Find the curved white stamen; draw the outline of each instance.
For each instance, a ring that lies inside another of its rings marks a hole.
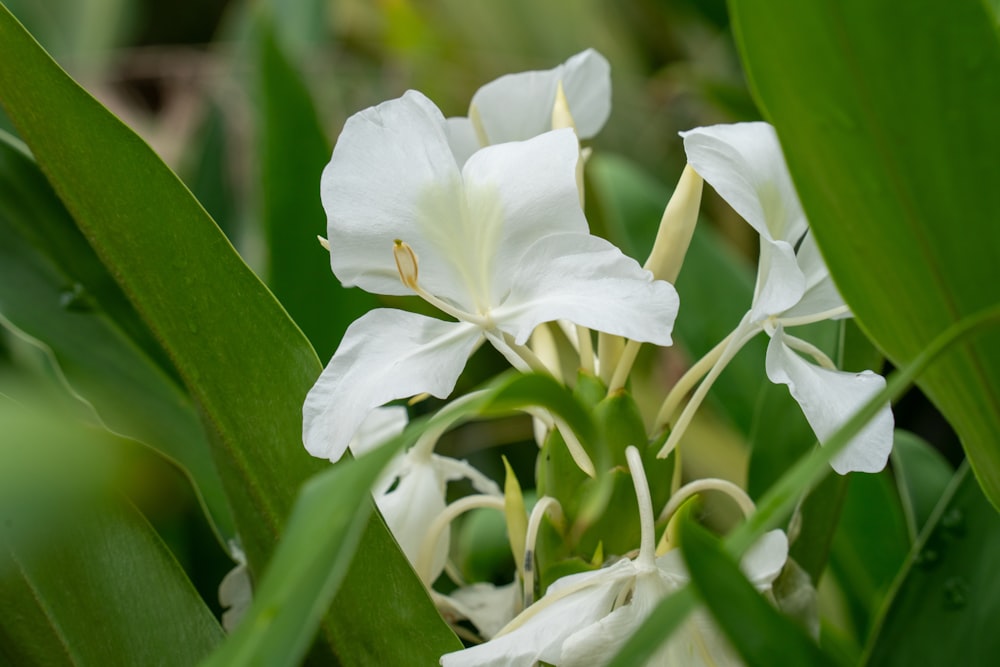
[[[463,513],[477,508],[491,508],[504,512],[504,501],[502,497],[486,495],[474,495],[465,497],[449,505],[436,517],[429,527],[420,548],[414,568],[421,579],[428,587],[434,582],[430,581],[433,574],[432,569],[434,553],[439,539],[443,531],[452,521]]]
[[[847,305],[843,305],[815,314],[796,317],[782,318],[778,317],[778,321],[785,327],[791,327],[814,323],[838,317],[847,314],[851,312]]]
[[[653,509],[650,491],[639,451],[633,446],[629,446],[625,452],[633,482],[637,499],[640,521],[640,532],[641,536],[639,553],[635,560],[636,565],[642,570],[652,570],[656,568],[655,559],[655,531]]]
[[[785,333],[782,338],[786,345],[791,348],[799,351],[810,356],[822,367],[831,370],[837,370],[836,366],[833,362],[824,352],[814,345],[797,337],[789,335]]]
[[[728,495],[737,503],[745,517],[749,517],[755,510],[755,505],[747,493],[739,486],[727,480],[715,478],[705,478],[690,483],[682,487],[672,496],[659,515],[657,521],[669,520],[681,505],[689,498],[695,494],[710,490],[719,491]]]
[[[548,514],[555,523],[560,524],[564,523],[564,516],[560,503],[554,497],[544,496],[537,501],[530,514],[527,527],[524,554],[523,603],[526,608],[533,603],[534,583],[534,565],[535,547],[539,530],[540,530],[542,517]]]

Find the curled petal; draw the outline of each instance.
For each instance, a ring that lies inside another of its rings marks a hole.
[[[806,280],[798,264],[793,246],[785,241],[772,242],[761,238],[757,280],[750,316],[750,322],[759,322],[773,315],[783,313],[800,301],[806,289]]]
[[[379,308],[364,315],[349,327],[340,346],[306,398],[303,408],[303,437],[306,448],[312,455],[334,461],[339,459],[362,423],[375,408],[389,401],[426,392],[443,399],[449,395],[469,356],[481,339],[480,330],[473,325],[443,321],[408,312]]]
[[[431,524],[445,509],[445,481],[430,460],[417,461],[410,458],[404,466],[395,489],[374,499],[392,534],[411,563],[416,563],[425,537]],[[435,547],[431,566],[432,580],[443,570],[447,555],[449,540],[449,529],[445,526]]]
[[[768,347],[766,358],[766,372],[772,382],[787,385],[821,444],[825,443],[863,404],[885,387],[885,379],[869,370],[854,373],[825,369],[807,362],[792,350],[783,340],[783,331],[780,325],[773,335]],[[833,469],[842,475],[852,471],[877,472],[884,468],[891,450],[893,434],[893,417],[888,403],[831,462]]]
[[[601,238],[585,234],[553,234],[537,242],[515,267],[510,268],[514,274],[512,291],[503,305],[493,312],[499,328],[514,336],[519,344],[524,343],[538,323],[562,319],[599,331],[659,345],[668,345],[679,304],[677,293],[670,283],[657,280],[614,246]]]
[[[762,122],[719,125],[699,128],[681,133],[689,162],[703,179],[766,240],[796,243],[806,231],[807,223],[785,162],[777,136],[772,126]]]
[[[572,57],[565,63],[551,70],[526,72],[506,75],[480,88],[474,96],[471,105],[477,109],[488,141],[492,144],[527,139],[552,129],[551,119],[558,85],[561,81],[579,136],[584,139],[594,136],[603,126],[610,114],[611,104],[610,66],[603,56],[591,48]]]

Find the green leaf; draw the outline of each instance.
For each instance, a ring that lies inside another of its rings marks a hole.
[[[301,404],[321,369],[316,355],[296,325],[238,255],[195,199],[146,144],[70,79],[4,9],[0,13],[0,100],[85,236],[174,362],[212,435],[212,449],[252,572],[261,574],[277,542],[299,485],[325,464],[309,457],[301,444]],[[390,652],[390,663],[431,658],[403,647],[383,628],[409,626],[418,618],[427,644],[454,642],[452,633],[438,617],[426,613],[431,606],[419,582],[381,523],[372,521],[362,539],[379,558],[355,563],[322,628],[327,650],[346,662],[362,663],[373,653]],[[351,641],[333,642],[339,627],[353,628]],[[376,609],[373,601],[393,597],[394,604]]]
[[[769,667],[782,664],[793,665],[828,666],[836,664],[808,637],[799,625],[776,610],[746,578],[718,540],[691,520],[681,522],[680,533],[681,549],[693,582],[715,620],[723,630],[748,666]]]
[[[73,392],[83,397],[109,429],[148,444],[175,462],[189,475],[222,541],[234,537],[235,529],[219,476],[212,461],[206,436],[190,399],[164,355],[77,228],[34,162],[12,138],[0,132],[0,312],[7,323],[45,349],[54,359]]]
[[[674,336],[694,361],[699,359],[730,334],[750,307],[754,282],[752,270],[726,246],[722,238],[702,221],[696,227],[676,285],[680,299],[682,314],[675,323]],[[641,263],[651,250],[657,227],[671,191],[623,158],[597,153],[588,161],[589,193],[605,224],[609,238]],[[744,389],[758,386],[764,376],[765,337],[761,336],[747,344],[728,366],[709,394],[715,407],[730,420],[743,435],[750,434],[755,408],[754,393]]]
[[[894,436],[893,450],[891,455],[892,467],[911,539],[914,543],[952,480],[955,471],[943,456],[928,443],[915,434],[896,429]]]
[[[898,494],[888,471],[875,474],[850,474],[847,486],[847,492],[839,524],[835,532],[830,560],[830,568],[840,584],[853,620],[859,645],[863,643],[871,624],[908,554],[911,544]]]
[[[1000,517],[985,497],[967,467],[963,466],[955,476],[947,495],[938,507],[895,590],[877,632],[872,633],[866,659],[862,664],[882,666],[923,664],[993,665],[1000,650],[1000,635],[995,630],[995,620],[1000,617],[1000,580],[996,575],[996,555],[1000,549]]]
[[[375,297],[359,289],[342,287],[330,269],[329,252],[318,243],[317,235],[326,236],[326,216],[320,200],[320,174],[330,158],[331,150],[304,80],[288,59],[269,19],[262,16],[255,32],[258,80],[256,84],[258,96],[259,190],[261,197],[261,214],[269,255],[267,280],[271,289],[313,344],[321,359],[330,359],[349,323],[379,304]]]
[[[100,434],[73,429],[49,413],[31,415],[5,401],[0,404],[0,429],[5,434],[0,447],[0,612],[0,663],[14,665],[193,665],[224,638],[221,628],[165,545],[135,508],[107,487],[115,464]]]
[[[864,0],[821,0],[816,2],[733,0],[730,13],[747,71],[762,111],[775,125],[804,208],[837,285],[862,327],[896,366],[905,366],[948,326],[1000,301],[1000,281],[996,280],[996,250],[1000,245],[1000,197],[996,196],[996,157],[1000,152],[1000,130],[995,111],[1000,105],[1000,46],[995,17],[982,1],[875,3]],[[954,426],[988,498],[1000,506],[1000,333],[994,330],[952,349],[920,379],[919,385]]]

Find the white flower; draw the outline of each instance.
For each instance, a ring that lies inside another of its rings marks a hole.
[[[821,443],[827,440],[857,409],[885,386],[885,379],[869,370],[857,374],[839,371],[817,348],[784,332],[785,328],[835,318],[850,317],[850,311],[836,289],[814,240],[793,185],[775,131],[768,123],[757,122],[699,128],[682,133],[689,164],[760,234],[760,255],[757,280],[751,309],[738,328],[724,357],[728,360],[750,338],[763,329],[771,338],[767,354],[766,371],[772,382],[787,384]],[[832,460],[833,469],[842,474],[851,471],[876,472],[884,468],[892,445],[893,418],[888,403],[858,436]],[[794,350],[808,354],[820,362],[821,366],[805,362]]]
[[[597,571],[580,573],[561,578],[549,586],[544,597],[523,612],[489,642],[442,656],[443,667],[484,666],[531,666],[540,660],[561,667],[585,667],[607,664],[662,599],[688,582],[689,576],[677,549],[654,559],[653,519],[648,490],[637,451],[630,447],[627,452],[639,499],[642,528],[642,545],[636,559],[624,559]],[[695,666],[699,665],[738,664],[722,635],[702,611],[697,611],[660,649],[649,664]],[[767,592],[787,560],[788,543],[783,531],[770,531],[741,560],[741,568],[758,590]]]
[[[430,526],[446,509],[445,496],[447,482],[468,478],[475,489],[482,493],[502,497],[500,489],[494,482],[464,461],[438,455],[432,452],[438,433],[430,433],[410,449],[394,458],[381,473],[372,490],[373,498],[389,529],[409,561],[415,566]],[[390,438],[401,433],[406,424],[406,409],[398,406],[376,408],[362,423],[349,446],[353,454],[360,455],[377,447]],[[431,561],[430,584],[442,572],[447,556],[450,536],[447,526],[438,538]]]
[[[582,139],[591,138],[602,128],[610,115],[611,105],[610,65],[602,55],[592,48],[572,57],[563,64],[547,71],[534,71],[505,75],[481,87],[473,96],[468,118],[448,118],[448,138],[460,165],[477,150],[488,145],[528,139],[553,129],[552,118],[558,87],[562,85],[578,136]]]
[[[332,269],[343,284],[386,295],[417,294],[458,321],[446,321],[392,309],[372,310],[350,326],[337,352],[307,397],[303,408],[305,446],[314,455],[338,460],[358,427],[376,405],[425,392],[443,398],[450,393],[470,354],[486,338],[518,368],[528,369],[533,359],[524,344],[537,324],[560,319],[639,341],[668,345],[678,303],[673,287],[650,274],[608,242],[590,234],[579,201],[575,173],[579,152],[576,136],[568,129],[546,133],[527,141],[496,145],[480,150],[460,168],[448,144],[444,116],[424,95],[412,92],[349,118],[322,178],[322,196],[327,215]]]

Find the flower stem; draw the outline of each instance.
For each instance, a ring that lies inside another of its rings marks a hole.
[[[628,376],[633,366],[639,350],[641,346],[641,342],[633,340],[628,340],[619,358],[608,386],[608,395],[623,388]]]
[[[736,330],[734,330],[687,370],[670,391],[664,401],[656,417],[654,430],[658,430],[667,424],[684,398],[694,387],[711,369],[721,356]]]
[[[580,325],[576,325],[576,334],[580,363],[580,367],[589,373],[593,374],[595,367],[595,360],[592,340],[590,330]]]
[[[755,510],[755,505],[750,497],[741,487],[730,481],[717,478],[705,478],[688,483],[674,493],[657,518],[658,522],[668,520],[686,500],[695,494],[710,490],[719,491],[728,495],[736,502],[745,517],[749,517]]]
[[[533,602],[535,572],[534,568],[535,556],[535,549],[538,533],[541,527],[542,517],[548,514],[556,524],[563,524],[565,520],[561,505],[556,499],[548,496],[542,496],[537,502],[533,508],[528,521],[523,561],[524,567],[522,583],[523,587],[523,607],[529,607]]]

